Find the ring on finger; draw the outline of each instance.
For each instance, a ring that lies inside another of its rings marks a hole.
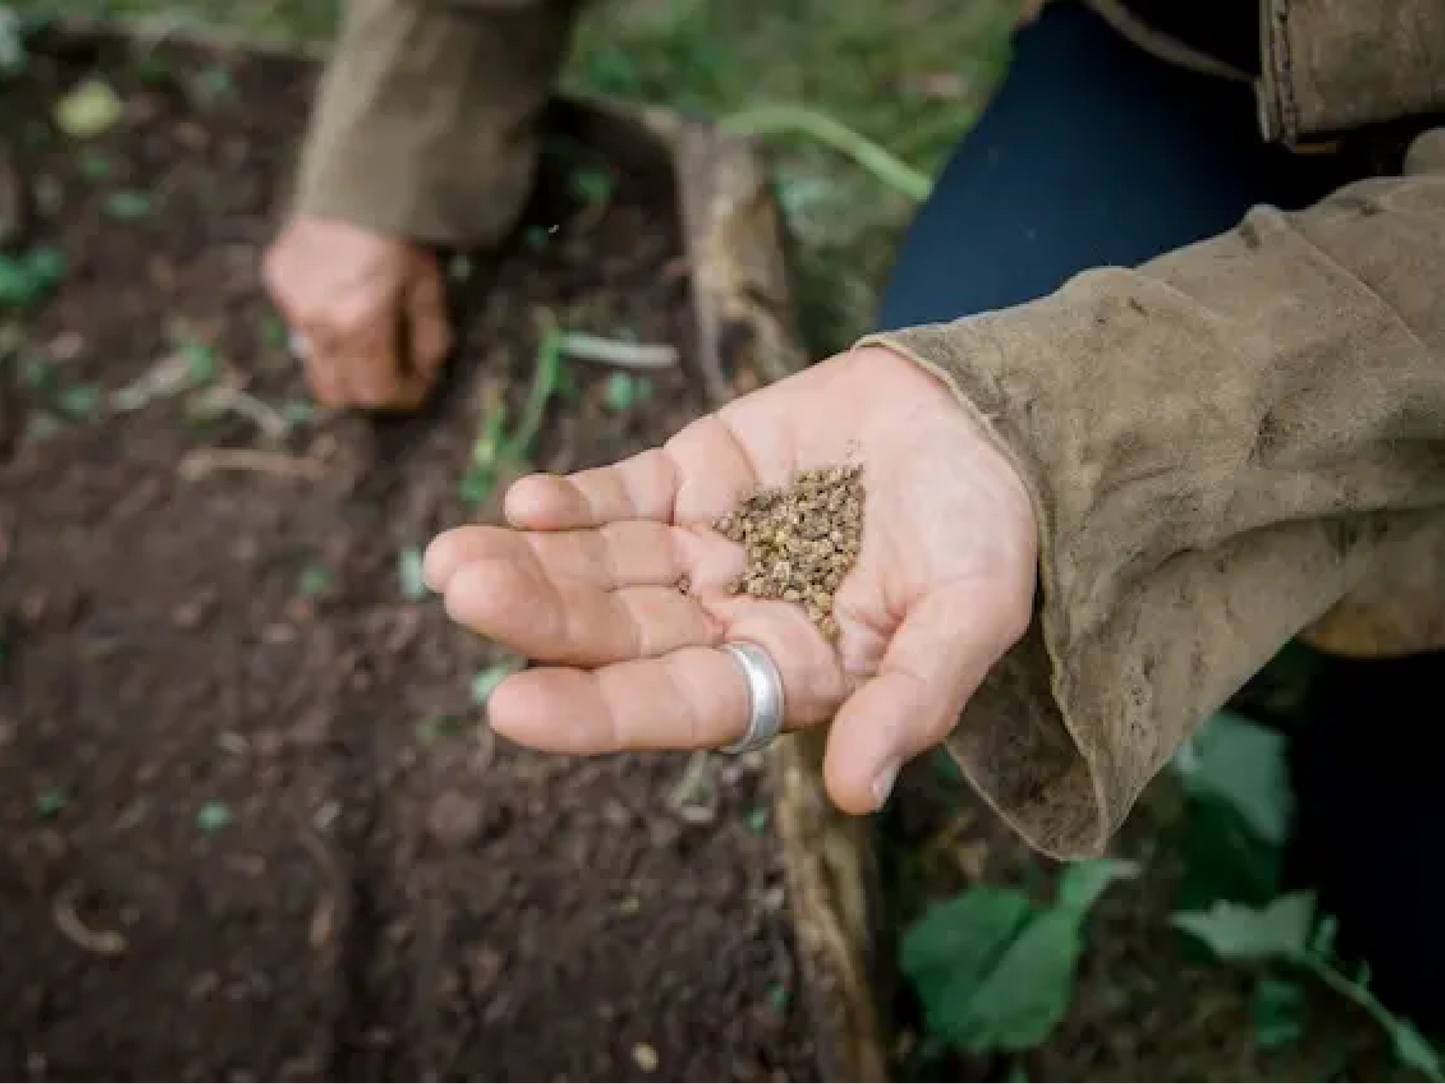
[[[720,748],[724,754],[736,755],[764,748],[773,742],[782,731],[785,714],[784,688],[777,666],[767,651],[755,643],[740,641],[725,643],[719,649],[732,657],[741,669],[748,688],[749,711],[747,728],[739,739]]]

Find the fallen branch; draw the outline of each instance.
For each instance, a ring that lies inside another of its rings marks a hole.
[[[77,914],[74,902],[66,895],[58,898],[53,902],[52,913],[56,927],[65,937],[84,950],[98,955],[111,956],[122,955],[129,945],[124,936],[114,930],[95,930],[86,925]]]
[[[678,364],[680,357],[678,350],[670,344],[643,344],[609,339],[583,332],[565,331],[559,333],[558,344],[563,355],[580,360],[642,370],[658,370],[672,367]]]
[[[201,399],[208,407],[219,412],[229,412],[239,415],[252,423],[271,441],[282,441],[291,428],[282,415],[267,403],[232,385],[222,384],[207,390]]]
[[[217,471],[244,471],[319,481],[325,478],[328,469],[321,461],[250,449],[200,448],[187,453],[178,464],[178,473],[188,481],[197,480]]]

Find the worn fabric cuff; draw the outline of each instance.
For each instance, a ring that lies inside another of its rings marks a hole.
[[[1028,635],[996,666],[947,744],[976,788],[1033,846],[1060,859],[1099,854],[1144,788],[1197,723],[1218,708],[1289,639],[1348,594],[1385,547],[1439,526],[1445,514],[1445,311],[1438,303],[1438,283],[1445,280],[1445,177],[1423,176],[1365,181],[1298,215],[1261,207],[1224,236],[1171,253],[1139,268],[1090,270],[1041,301],[952,323],[870,336],[863,341],[897,350],[947,382],[1013,460],[1030,492],[1042,536],[1038,611]],[[1445,596],[1418,600],[1439,613]]]
[[[337,47],[322,81],[298,180],[297,207],[305,213],[342,219],[392,235],[432,244],[489,245],[511,227],[529,193],[538,155],[540,118],[564,54],[572,20],[573,3],[445,5],[393,0],[351,0]]]

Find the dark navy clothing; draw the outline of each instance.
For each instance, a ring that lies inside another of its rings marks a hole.
[[[1102,265],[1130,266],[1233,227],[1252,204],[1267,203],[1287,209],[1308,205],[1363,173],[1343,156],[1296,155],[1261,143],[1250,88],[1176,68],[1136,48],[1084,7],[1055,2],[1018,37],[1011,71],[984,114],[959,145],[904,239],[877,320],[883,329],[938,322],[1029,301],[1052,292],[1078,271]],[[1295,835],[1287,863],[1290,881],[1314,889],[1339,923],[1340,947],[1365,954],[1379,996],[1428,1027],[1445,1029],[1445,871],[1437,844],[1445,827],[1445,788],[1437,778],[1445,761],[1445,726],[1438,725],[1445,682],[1445,654],[1395,661],[1326,660],[1291,740],[1291,770],[1297,805]],[[1244,26],[1254,36],[1254,14],[1231,2],[1218,25],[1174,28],[1207,46],[1209,33],[1234,39],[1241,64],[1254,63],[1239,39]],[[1215,14],[1215,6],[1159,0],[1176,11]]]

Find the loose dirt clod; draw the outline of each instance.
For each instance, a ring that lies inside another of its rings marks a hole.
[[[715,530],[746,549],[745,573],[730,588],[730,593],[745,593],[756,598],[793,602],[803,606],[810,621],[830,640],[838,636],[838,623],[833,613],[835,593],[857,560],[861,542],[865,494],[860,465],[811,469],[798,474],[788,486],[760,490],[714,522]]]

